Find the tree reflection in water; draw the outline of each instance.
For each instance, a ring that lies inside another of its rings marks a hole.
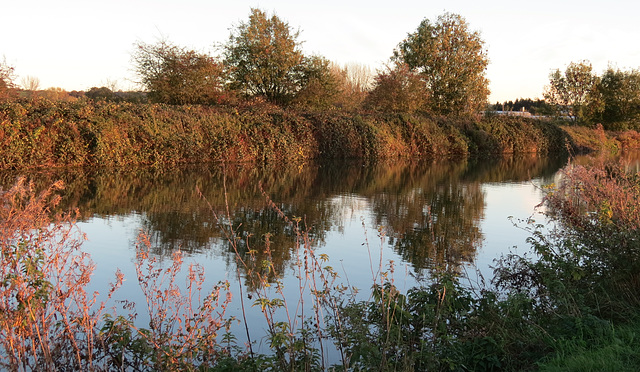
[[[151,236],[155,255],[169,255],[176,249],[195,254],[217,251],[231,266],[235,266],[235,254],[209,208],[196,191],[200,190],[215,211],[233,225],[239,239],[240,253],[246,255],[250,248],[258,252],[257,263],[265,243],[265,234],[270,234],[272,260],[276,270],[283,272],[294,256],[296,233],[269,205],[268,198],[289,218],[300,217],[316,248],[323,247],[328,231],[341,229],[345,215],[356,199],[368,208],[375,224],[384,227],[394,250],[417,271],[437,266],[454,270],[462,263],[472,261],[483,238],[479,227],[484,211],[483,182],[521,181],[535,177],[552,175],[564,161],[531,155],[527,156],[486,159],[463,159],[428,161],[393,160],[368,164],[342,161],[338,162],[288,166],[280,165],[258,167],[247,164],[221,165],[215,164],[186,166],[182,168],[162,169],[157,168],[76,170],[49,170],[25,174],[39,189],[61,178],[66,184],[60,209],[78,208],[84,220],[96,216],[105,218],[135,214],[141,216],[142,226]],[[5,188],[13,183],[17,173],[0,173],[0,183]],[[226,216],[227,199],[230,215]],[[346,195],[350,198],[335,198]]]

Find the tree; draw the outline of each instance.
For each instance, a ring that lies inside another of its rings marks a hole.
[[[51,87],[39,92],[39,96],[46,99],[53,101],[69,101],[76,99],[70,95],[67,91],[60,87]]]
[[[343,107],[357,108],[361,107],[373,86],[374,80],[374,76],[369,66],[352,62],[345,65],[342,69],[345,80],[344,82]]]
[[[422,79],[418,73],[410,69],[408,65],[404,64],[391,67],[387,66],[386,71],[379,73],[375,78],[374,87],[365,100],[365,106],[374,109],[386,112],[413,112],[418,110],[424,108],[430,94],[427,90]]]
[[[488,63],[487,53],[484,47],[484,42],[477,31],[470,31],[467,23],[464,18],[457,14],[445,13],[437,18],[435,24],[427,19],[423,20],[415,32],[410,34],[397,47],[392,58],[396,65],[402,67],[406,65],[410,71],[418,73],[429,94],[427,108],[438,114],[449,114],[476,113],[482,110],[486,103],[489,94],[488,83],[485,74]]]
[[[21,79],[21,84],[23,88],[27,91],[30,98],[32,98],[36,97],[38,93],[37,93],[40,86],[40,82],[39,78],[32,76],[26,76]]]
[[[104,86],[102,87],[93,87],[88,90],[85,94],[86,97],[92,100],[97,101],[112,101],[116,99],[114,92],[109,88]]]
[[[593,73],[591,64],[587,61],[575,63],[570,63],[563,74],[558,68],[550,74],[550,84],[545,88],[544,97],[547,102],[555,106],[557,112],[566,114],[575,122],[587,122],[592,119],[601,108],[597,90],[598,82],[598,77]]]
[[[223,65],[210,56],[206,54],[173,45],[164,40],[155,44],[137,43],[133,58],[136,73],[140,78],[140,82],[148,92],[149,99],[154,102],[173,104],[207,104],[218,103],[225,100],[225,95],[223,90],[225,79]]]
[[[343,70],[324,57],[318,56],[314,56],[305,58],[301,70],[301,76],[300,89],[295,95],[293,102],[297,105],[309,108],[322,109],[327,109],[342,105],[344,100],[346,77]]]
[[[240,90],[247,96],[262,96],[271,102],[279,104],[289,103],[301,89],[304,81],[304,57],[298,41],[299,32],[295,31],[285,22],[281,20],[275,15],[268,17],[265,12],[254,8],[251,12],[248,22],[242,22],[232,31],[228,42],[224,48],[225,63],[229,68],[234,87]]]
[[[623,129],[623,127],[637,127],[640,122],[640,71],[636,70],[624,71],[609,67],[602,76],[599,82],[598,91],[602,100],[603,106],[601,117],[601,121],[607,129]]]
[[[369,66],[353,62],[345,65],[344,69],[347,79],[349,86],[351,92],[356,93],[363,93],[368,92],[371,88],[373,84],[374,77]]]
[[[0,100],[4,100],[9,98],[14,94],[15,86],[14,82],[15,76],[14,71],[14,67],[7,64],[6,59],[3,59],[0,63]]]

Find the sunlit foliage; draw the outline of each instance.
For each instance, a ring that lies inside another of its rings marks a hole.
[[[405,64],[400,64],[393,67],[387,66],[386,70],[382,71],[375,77],[374,88],[369,94],[365,101],[365,107],[376,109],[385,112],[414,112],[425,108],[430,94],[426,88],[419,74],[413,71]]]
[[[234,88],[238,89],[247,96],[262,96],[271,102],[280,104],[289,102],[302,87],[303,75],[304,57],[298,40],[299,32],[293,30],[290,25],[275,15],[269,16],[265,11],[253,8],[248,21],[242,22],[233,28],[228,41],[224,48],[224,54],[225,64],[229,67]]]
[[[227,99],[223,90],[223,85],[225,81],[224,70],[221,63],[214,58],[206,54],[173,45],[165,39],[155,44],[137,43],[135,51],[132,56],[135,70],[139,78],[139,83],[147,90],[149,99],[154,102],[173,104],[209,104],[222,102]]]
[[[487,53],[484,47],[484,42],[477,31],[471,31],[465,19],[457,14],[445,13],[437,18],[435,22],[425,18],[420,24],[415,32],[411,33],[397,46],[392,59],[400,66],[406,65],[411,71],[418,74],[429,94],[427,106],[434,113],[447,115],[454,114],[477,113],[484,107],[489,94],[488,83],[485,74],[488,63]]]

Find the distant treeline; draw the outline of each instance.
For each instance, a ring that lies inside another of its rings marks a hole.
[[[0,103],[0,168],[15,168],[100,165],[115,166],[153,164],[159,165],[222,161],[237,161],[266,162],[275,161],[298,162],[313,158],[359,158],[368,159],[402,157],[421,158],[457,154],[514,153],[564,151],[566,143],[575,148],[587,149],[599,146],[637,147],[637,132],[627,132],[624,146],[593,129],[583,128],[572,135],[560,127],[546,120],[495,116],[458,118],[400,113],[393,114],[298,111],[263,103],[240,106],[168,105],[83,101],[68,102],[40,99]]]
[[[488,106],[488,111],[501,111],[505,112],[514,111],[525,111],[535,115],[546,116],[550,116],[554,114],[554,107],[543,99],[519,98],[514,101],[497,102]]]

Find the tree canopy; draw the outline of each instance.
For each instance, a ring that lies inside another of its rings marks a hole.
[[[365,106],[387,112],[413,112],[422,109],[426,106],[430,94],[419,74],[410,70],[407,64],[402,64],[391,67],[388,65],[386,70],[382,71],[375,77],[374,88],[368,95],[365,101]]]
[[[206,54],[173,45],[164,40],[155,44],[137,43],[133,58],[136,73],[140,77],[140,82],[148,92],[149,99],[154,102],[173,104],[204,104],[215,103],[223,99],[224,75],[223,65],[214,58]]]
[[[234,88],[238,89],[248,96],[264,96],[269,102],[280,103],[288,103],[302,87],[304,76],[304,55],[300,49],[299,32],[293,30],[290,26],[275,15],[268,16],[266,12],[253,8],[247,22],[242,22],[233,29],[227,43],[224,48],[225,65],[229,67]]]
[[[415,32],[411,33],[397,46],[392,59],[398,66],[406,65],[412,71],[418,73],[429,94],[427,102],[427,108],[434,113],[443,114],[476,113],[484,107],[489,94],[488,83],[485,74],[488,63],[487,53],[484,47],[484,42],[477,31],[471,31],[465,19],[457,14],[446,13],[439,16],[435,22],[425,18],[420,24]]]
[[[550,81],[548,86],[545,88],[544,97],[550,104],[555,105],[558,111],[562,114],[566,114],[574,121],[587,122],[594,114],[594,112],[599,110],[598,106],[597,93],[598,77],[593,73],[591,64],[587,61],[573,62],[568,65],[564,73],[557,69],[552,72],[549,77]]]
[[[609,67],[599,80],[598,93],[602,102],[602,110],[599,118],[604,125],[610,129],[624,129],[624,127],[632,127],[637,128],[640,124],[640,71],[634,69],[626,71]]]

